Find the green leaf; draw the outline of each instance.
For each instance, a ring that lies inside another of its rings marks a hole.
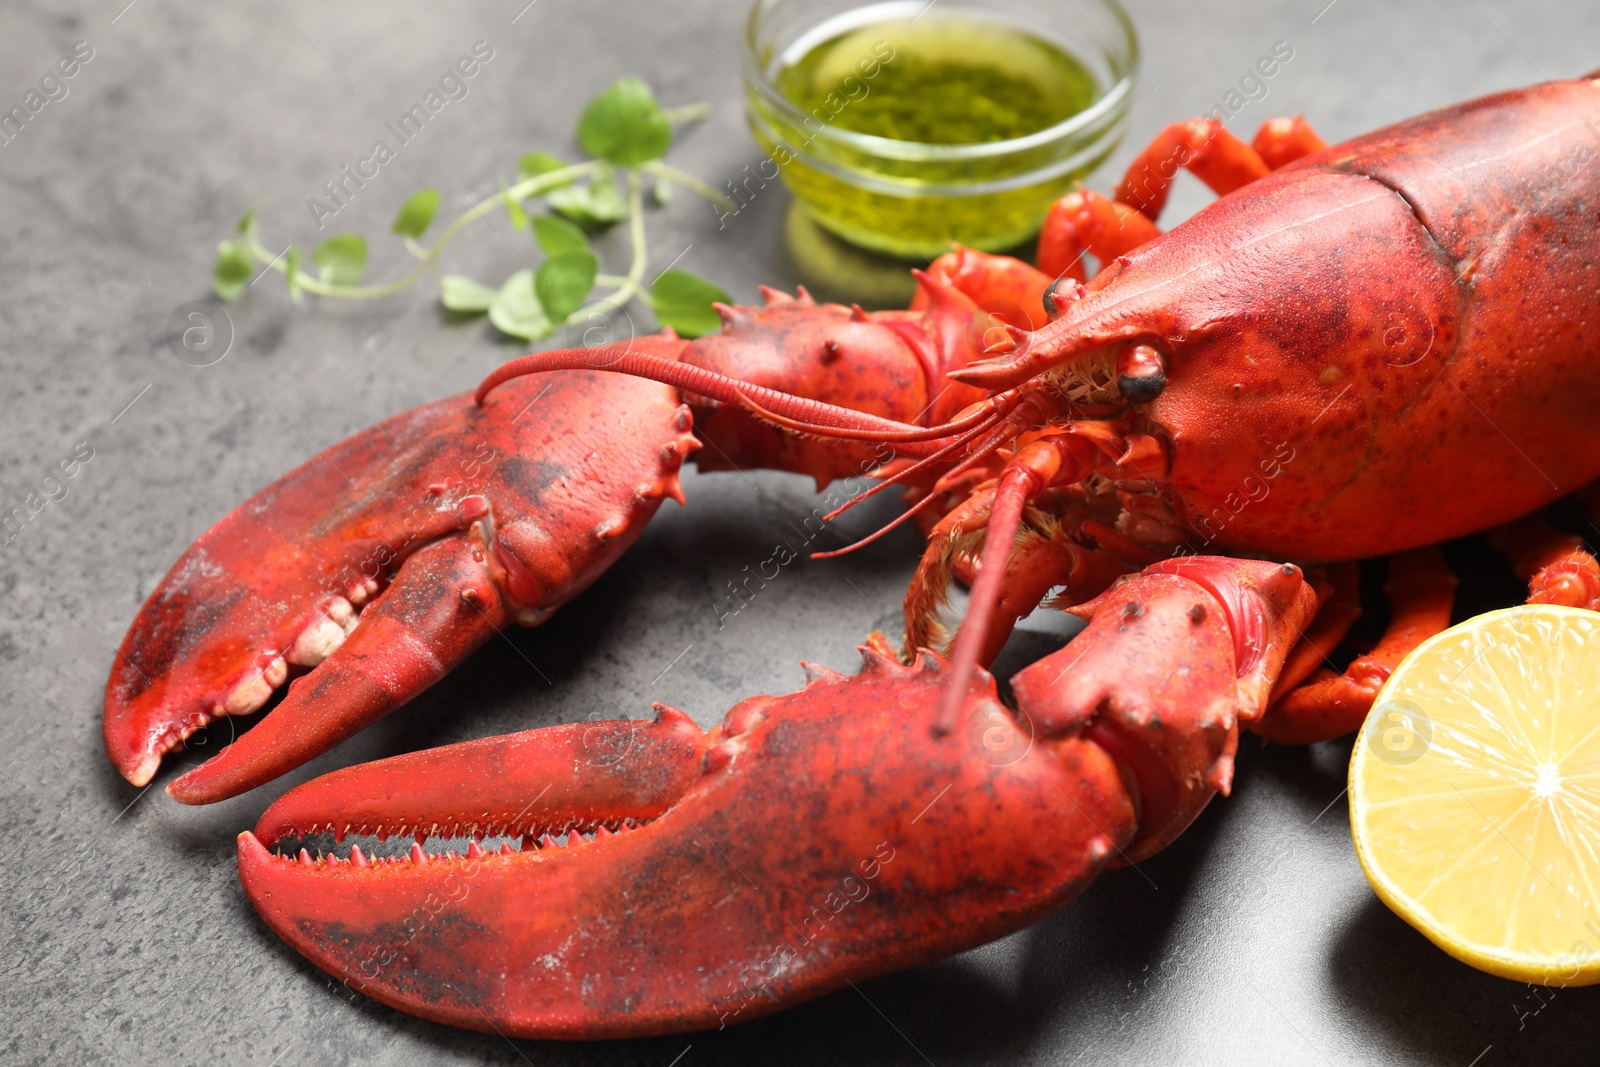
[[[290,245],[285,254],[285,272],[286,284],[292,301],[297,304],[301,303],[300,273],[301,253],[297,247]]]
[[[319,272],[322,281],[334,285],[355,285],[359,283],[364,273],[367,255],[367,246],[364,238],[355,234],[342,234],[328,238],[317,245],[313,252],[313,260]]]
[[[585,248],[552,255],[536,270],[534,288],[540,302],[549,318],[557,323],[563,320],[580,306],[592,288],[598,268],[598,258]]]
[[[656,204],[662,206],[668,204],[671,198],[671,184],[666,180],[658,176],[653,184],[652,195]]]
[[[582,226],[603,227],[619,222],[627,216],[627,204],[610,175],[601,175],[585,186],[573,186],[556,190],[549,195],[548,202],[555,211]]]
[[[441,301],[446,309],[457,313],[480,314],[489,310],[497,295],[497,291],[470,278],[459,275],[445,275],[440,279]]]
[[[665,155],[672,137],[670,123],[645,82],[635,78],[622,78],[588,103],[576,129],[578,141],[587,153],[622,166],[636,166]]]
[[[425,189],[408,198],[397,214],[392,225],[392,232],[405,237],[420,238],[430,225],[436,213],[441,195],[439,189]]]
[[[501,185],[502,198],[506,206],[510,221],[514,228],[520,230],[527,227],[529,221],[527,213],[519,202],[514,198],[507,195],[508,191],[503,184]]]
[[[581,229],[566,220],[552,216],[539,216],[532,220],[535,236],[540,246],[547,256],[556,256],[566,252],[585,251],[589,249],[587,238]]]
[[[509,335],[532,341],[548,335],[554,329],[540,303],[534,287],[534,271],[524,269],[513,274],[497,293],[488,310],[490,321],[500,330]]]
[[[569,164],[557,157],[541,151],[534,151],[523,154],[519,161],[519,181],[524,180],[565,168]]]
[[[225,301],[231,301],[239,297],[247,286],[252,272],[252,265],[248,249],[241,243],[229,241],[220,244],[213,271],[214,290],[219,298]]]
[[[651,289],[650,299],[657,318],[663,325],[670,326],[686,337],[697,337],[720,329],[721,321],[711,305],[713,301],[730,303],[731,299],[727,293],[709,282],[685,271],[669,269],[656,279]]]
[[[253,236],[257,230],[256,208],[250,208],[237,222],[235,228],[238,233],[247,237]]]

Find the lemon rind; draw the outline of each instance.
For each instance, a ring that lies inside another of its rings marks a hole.
[[[1568,956],[1551,960],[1542,956],[1509,953],[1459,937],[1452,937],[1431,910],[1420,905],[1394,883],[1372,859],[1360,833],[1363,792],[1358,771],[1364,764],[1368,732],[1375,720],[1369,717],[1358,732],[1347,773],[1352,842],[1359,862],[1370,886],[1387,907],[1452,958],[1492,975],[1514,981],[1561,987],[1576,987],[1600,983],[1600,944],[1589,957],[1592,962],[1574,969]],[[1544,604],[1524,604],[1485,613],[1448,628],[1423,641],[1402,660],[1374,700],[1375,707],[1390,699],[1411,660],[1424,658],[1435,645],[1459,638],[1461,630],[1487,628],[1499,619],[1529,615],[1588,616],[1592,622],[1594,614],[1586,609]]]

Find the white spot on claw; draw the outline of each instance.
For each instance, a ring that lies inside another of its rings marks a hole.
[[[258,669],[250,672],[234,686],[221,705],[222,713],[229,715],[241,715],[250,713],[264,705],[271,696],[274,688],[267,680],[263,671]]]
[[[290,664],[308,667],[316,667],[341,645],[358,620],[350,602],[342,597],[332,597],[319,606],[311,621],[299,633],[283,658]]]

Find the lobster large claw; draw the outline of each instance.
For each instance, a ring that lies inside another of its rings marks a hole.
[[[249,898],[271,928],[326,971],[380,1001],[435,1021],[533,1038],[602,1038],[684,1031],[743,1021],[869,977],[943,957],[1022,927],[1075,895],[1134,835],[1134,809],[1114,761],[1100,746],[1077,737],[1035,738],[1001,707],[988,674],[973,679],[954,731],[936,736],[929,723],[943,689],[943,663],[928,652],[911,668],[869,648],[863,673],[848,677],[812,666],[801,692],[745,699],[714,730],[703,734],[682,713],[662,708],[654,723],[575,724],[401,756],[325,776],[285,794],[239,842],[240,875]],[[428,856],[416,846],[408,859],[284,857],[268,850],[292,832],[521,833],[522,851],[483,852],[473,840],[464,856]]]
[[[678,466],[697,444],[690,414],[670,388],[618,375],[577,371],[535,376],[512,383],[481,406],[464,394],[398,415],[325,450],[227,515],[185,552],[146,602],[123,642],[105,692],[104,738],[112,762],[136,786],[151,780],[163,756],[209,720],[257,711],[295,671],[311,670],[255,728],[168,788],[182,802],[205,803],[242,793],[314,757],[415,696],[511,622],[535,625],[594,580],[633,541],[665,496],[680,497]],[[636,346],[673,358],[684,342],[667,337],[639,340]]]

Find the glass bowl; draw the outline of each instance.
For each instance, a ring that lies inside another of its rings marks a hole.
[[[778,73],[819,44],[843,32],[884,20],[920,18],[934,6],[926,0],[904,0],[867,4],[838,0],[758,0],[748,19],[744,40],[747,114],[754,136],[769,158],[750,171],[734,195],[753,194],[752,179],[763,184],[780,176],[809,216],[821,227],[857,246],[904,259],[925,262],[947,250],[951,242],[989,251],[1014,249],[1036,233],[1050,204],[1103,162],[1126,131],[1139,48],[1132,22],[1116,0],[938,0],[938,17],[980,18],[1014,26],[1061,48],[1088,70],[1098,89],[1089,106],[1054,125],[1023,137],[978,144],[935,144],[891,139],[842,128],[827,114],[803,111],[779,92]],[[862,55],[858,81],[870,92],[874,56]]]

